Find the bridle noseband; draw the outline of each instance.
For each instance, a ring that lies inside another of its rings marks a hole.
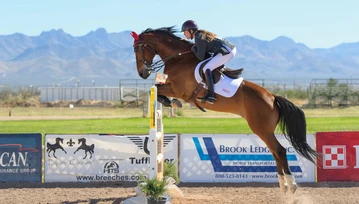
[[[159,62],[153,63],[152,60],[146,60],[144,56],[144,52],[145,48],[146,48],[156,55],[157,55],[156,51],[153,49],[147,44],[142,40],[140,40],[134,43],[134,51],[135,53],[139,51],[137,48],[139,47],[141,52],[141,60],[137,60],[136,63],[142,62],[144,65],[145,69],[150,70],[148,71],[154,72],[154,70],[158,69],[158,70],[162,67],[157,68],[157,66],[154,66]],[[164,66],[163,64],[162,66]]]
[[[136,63],[142,62],[144,65],[145,69],[151,72],[152,73],[157,72],[164,67],[166,62],[177,56],[178,56],[189,53],[192,51],[190,50],[186,51],[178,53],[179,54],[172,55],[163,59],[157,60],[159,61],[154,62],[151,60],[146,60],[144,56],[145,48],[146,48],[156,55],[158,55],[154,48],[152,48],[146,43],[141,39],[141,35],[138,35],[139,39],[136,41],[135,42],[133,46],[134,47],[134,51],[135,53],[139,51],[137,48],[138,47],[142,48],[141,49],[141,60],[137,60]]]

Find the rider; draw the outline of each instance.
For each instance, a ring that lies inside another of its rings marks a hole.
[[[236,53],[236,49],[235,45],[224,39],[219,38],[216,34],[205,30],[199,30],[196,22],[192,20],[188,20],[183,23],[182,27],[182,31],[187,39],[194,39],[195,43],[196,44],[192,46],[192,50],[195,54],[200,60],[204,60],[205,56],[207,52],[214,55],[204,67],[203,70],[205,74],[206,84],[208,88],[207,95],[202,98],[196,98],[202,102],[206,102],[213,104],[216,99],[214,95],[214,89],[212,73],[213,70],[229,61],[234,57]]]

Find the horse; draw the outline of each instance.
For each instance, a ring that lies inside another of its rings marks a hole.
[[[263,87],[247,80],[242,81],[237,91],[230,97],[225,97],[216,93],[217,99],[214,104],[197,102],[195,98],[204,96],[206,89],[197,88],[200,84],[196,79],[194,74],[196,66],[201,62],[190,49],[194,44],[175,35],[177,31],[173,26],[154,29],[149,28],[138,34],[132,30],[131,34],[134,40],[133,48],[136,60],[137,73],[142,79],[147,79],[151,73],[157,72],[164,67],[163,73],[168,76],[165,82],[156,84],[158,91],[158,101],[166,106],[177,107],[182,105],[177,99],[181,99],[197,106],[200,110],[205,111],[206,109],[221,112],[233,113],[240,116],[246,120],[252,132],[261,138],[271,152],[276,162],[280,190],[287,194],[288,190],[295,194],[297,187],[295,179],[291,172],[286,155],[286,150],[279,142],[275,136],[275,131],[277,126],[296,151],[305,158],[314,163],[318,153],[308,145],[306,135],[306,121],[304,112],[297,106],[288,100],[280,96],[275,95],[271,93]],[[152,61],[157,54],[161,59],[156,62]],[[170,101],[169,97],[174,99]]]
[[[60,149],[64,151],[67,155],[67,153],[62,146],[63,142],[63,139],[58,137],[58,138],[55,139],[56,143],[54,144],[49,144],[51,143],[47,142],[47,147],[48,157],[50,157],[50,152],[53,151],[53,157],[56,158],[58,158],[55,155],[56,149]],[[60,141],[61,143],[60,145]]]
[[[91,153],[90,154],[90,159],[91,159],[94,152],[94,144],[90,145],[86,145],[86,140],[85,138],[82,138],[78,139],[78,144],[82,143],[81,144],[75,151],[74,154],[79,150],[81,150],[79,149],[85,150],[85,157],[83,158],[84,160],[87,156],[87,152]]]

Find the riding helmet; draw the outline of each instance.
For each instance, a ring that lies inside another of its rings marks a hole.
[[[185,21],[182,25],[182,32],[184,32],[186,30],[198,30],[198,27],[196,22],[192,20],[189,20]]]

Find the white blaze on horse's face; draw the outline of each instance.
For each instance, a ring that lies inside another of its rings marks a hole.
[[[136,64],[138,73],[141,78],[146,79],[150,76],[152,69],[152,62],[156,54],[153,47],[150,47],[149,43],[148,41],[147,43],[144,35],[136,35],[138,34],[132,31],[131,34],[134,39],[134,45],[133,45],[136,58]]]

